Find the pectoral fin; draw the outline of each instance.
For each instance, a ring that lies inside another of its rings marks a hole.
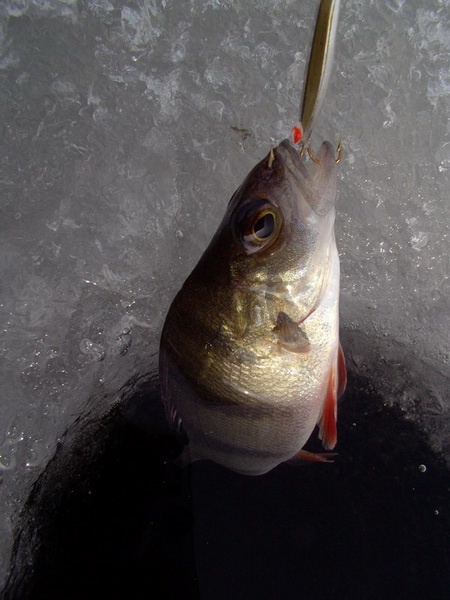
[[[285,312],[279,312],[276,325],[273,329],[277,336],[279,345],[289,351],[298,353],[307,352],[310,348],[310,344],[307,335],[299,325],[294,321]]]

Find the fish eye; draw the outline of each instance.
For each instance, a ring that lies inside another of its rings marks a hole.
[[[254,235],[255,241],[264,241],[268,239],[273,233],[275,229],[275,215],[272,211],[266,210],[261,213],[258,217],[252,228],[252,234]]]
[[[281,217],[277,210],[266,202],[257,201],[253,201],[246,206],[243,212],[237,214],[237,219],[240,242],[244,245],[246,252],[250,254],[269,247],[277,238],[281,228]]]

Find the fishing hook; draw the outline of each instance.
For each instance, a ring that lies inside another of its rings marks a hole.
[[[310,145],[303,147],[300,156],[303,157],[305,153],[305,149],[306,150],[310,159],[316,164],[320,164],[320,160],[315,156],[310,146]],[[335,162],[337,164],[341,162],[343,154],[342,143],[342,138],[340,138],[336,151],[337,155],[337,159],[336,157]]]

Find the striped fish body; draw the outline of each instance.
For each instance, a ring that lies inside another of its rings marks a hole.
[[[188,436],[191,460],[208,459],[240,473],[251,475],[263,474],[298,454],[318,423],[325,447],[332,448],[336,442],[336,399],[343,384],[344,373],[339,348],[338,325],[339,264],[334,235],[336,184],[335,154],[329,142],[322,144],[317,164],[304,162],[289,141],[285,140],[252,170],[230,201],[224,218],[209,246],[173,301],[165,323],[161,340],[160,363],[161,388],[168,418],[174,424],[181,423]]]

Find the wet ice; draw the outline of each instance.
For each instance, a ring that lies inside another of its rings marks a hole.
[[[118,390],[134,375],[155,370],[159,331],[171,299],[197,260],[221,218],[228,199],[247,171],[278,141],[287,135],[297,118],[301,84],[314,22],[314,6],[307,2],[207,1],[146,3],[84,2],[6,2],[1,5],[2,41],[0,62],[1,158],[1,384],[0,435],[2,572],[4,576],[12,537],[12,520],[32,483],[51,457],[59,437],[87,405],[94,392],[102,388],[113,403]],[[447,414],[449,299],[448,229],[449,141],[448,3],[441,1],[368,3],[350,0],[342,6],[335,74],[313,143],[343,137],[345,157],[340,168],[337,235],[342,267],[342,325],[348,331],[364,331],[379,353],[355,342],[352,358],[359,369],[373,369],[373,361],[389,366],[393,381],[386,381],[386,397],[403,405],[409,418],[420,419],[437,451],[447,451],[448,428],[436,425],[436,415]],[[402,360],[417,366],[424,359],[433,366],[433,378],[426,368],[412,376],[398,367]],[[424,382],[429,395],[421,399],[417,386]],[[397,343],[382,346],[387,336]]]

